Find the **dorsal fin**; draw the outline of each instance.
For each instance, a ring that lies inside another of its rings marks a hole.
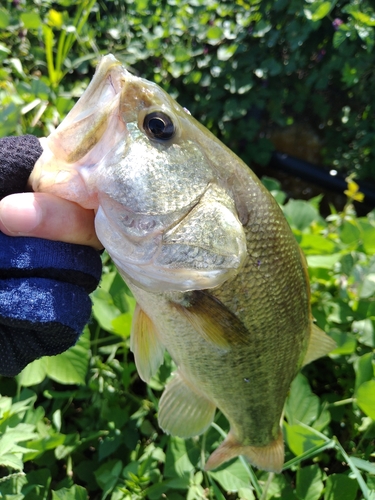
[[[331,351],[336,348],[336,343],[322,330],[318,326],[314,324],[313,318],[311,316],[311,330],[309,342],[308,346],[303,362],[302,367],[309,363],[317,359],[326,355]],[[306,279],[307,284],[308,298],[310,303],[310,295],[309,278],[307,262],[306,258],[301,248],[299,248],[301,257],[302,264]]]
[[[326,355],[331,351],[336,348],[336,342],[331,338],[322,330],[316,325],[311,321],[311,333],[307,350],[303,362],[303,366],[317,359]]]
[[[156,327],[152,321],[137,303],[133,317],[130,344],[130,349],[134,354],[135,362],[140,378],[146,382],[149,382],[150,378],[154,375],[164,360],[164,352],[165,350],[159,339]]]

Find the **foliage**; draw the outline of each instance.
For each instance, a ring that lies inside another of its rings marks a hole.
[[[247,162],[267,163],[274,144],[290,153],[308,158],[312,150],[318,148],[315,157],[331,168],[374,178],[375,129],[373,124],[374,106],[370,97],[375,91],[373,68],[375,13],[372,2],[352,0],[261,0],[226,2],[215,0],[108,0],[60,0],[52,4],[49,0],[8,0],[0,10],[0,83],[0,135],[29,132],[44,135],[60,121],[93,73],[92,59],[97,60],[100,54],[112,52],[125,64],[143,76],[158,82]]]
[[[306,366],[293,383],[285,409],[286,462],[283,474],[274,476],[251,468],[240,458],[213,472],[203,472],[204,461],[229,429],[222,414],[202,437],[185,441],[162,434],[156,420],[159,396],[174,366],[169,357],[147,387],[139,380],[128,345],[134,300],[105,253],[102,286],[92,294],[94,317],[76,346],[62,355],[36,361],[15,379],[0,378],[0,497],[9,500],[65,500],[201,499],[246,499],[350,500],[375,498],[375,387],[374,364],[375,330],[375,213],[357,218],[351,201],[361,199],[354,181],[348,179],[348,202],[342,212],[333,211],[325,221],[319,214],[319,199],[287,201],[277,182],[264,178],[264,182],[279,201],[299,243],[307,256],[311,281],[313,313],[320,327],[336,340],[337,348],[330,356]],[[67,1],[6,1],[0,8],[0,135],[28,132],[44,136],[62,120],[93,74],[92,62],[102,53],[112,52],[144,76],[160,83],[247,161],[267,162],[271,148],[265,132],[271,127],[283,127],[309,119],[325,135],[325,162],[347,169],[359,166],[364,174],[371,171],[373,156],[372,104],[367,96],[373,94],[372,59],[374,40],[374,11],[368,2],[277,0],[222,2],[206,0]]]
[[[76,346],[60,356],[34,361],[15,379],[0,379],[0,497],[8,500],[77,499],[101,499],[118,500],[167,498],[178,500],[184,498],[238,499],[273,498],[309,500],[375,499],[374,441],[375,437],[375,384],[374,361],[375,333],[375,214],[357,218],[351,202],[359,193],[351,180],[348,185],[348,202],[343,212],[331,214],[325,221],[319,214],[319,198],[309,201],[289,200],[282,208],[308,260],[311,280],[313,313],[319,323],[337,342],[337,348],[327,357],[306,366],[293,383],[285,408],[284,435],[286,446],[286,462],[282,476],[252,470],[241,457],[207,474],[202,469],[208,455],[218,444],[228,430],[228,424],[220,413],[211,427],[202,437],[186,440],[164,435],[158,427],[156,419],[159,398],[166,380],[174,367],[169,357],[147,387],[139,380],[129,346],[130,326],[134,300],[107,256],[103,255],[104,271],[101,287],[93,293],[93,319]],[[280,202],[285,196],[277,182],[267,178],[263,181]]]

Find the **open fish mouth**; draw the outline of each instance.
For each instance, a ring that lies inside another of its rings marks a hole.
[[[91,82],[77,104],[68,115],[71,120],[75,122],[80,122],[96,114],[100,111],[105,112],[106,110],[115,108],[114,103],[118,104],[119,98],[124,82],[124,69],[119,62],[112,56],[107,56],[101,60]]]
[[[110,56],[102,59],[92,80],[82,96],[53,135],[53,140],[50,147],[53,152],[68,163],[74,163],[79,161],[89,153],[94,157],[96,162],[103,154],[102,139],[107,130],[111,130],[112,140],[108,141],[106,136],[106,151],[110,150],[115,141],[123,139],[126,126],[120,115],[120,105],[121,91],[125,82],[124,75],[124,69],[114,57]],[[94,146],[102,146],[99,151]],[[90,159],[85,159],[85,163],[90,163]],[[65,150],[61,151],[62,142]],[[63,136],[65,141],[60,141]]]
[[[127,73],[120,63],[112,56],[103,57],[93,78],[84,93],[63,121],[43,144],[45,152],[35,166],[30,178],[29,183],[33,190],[48,192],[75,202],[88,209],[98,209],[97,195],[94,191],[90,181],[91,173],[91,168],[101,162],[106,155],[110,154],[115,147],[126,142],[128,134],[126,124],[121,115],[121,97]]]

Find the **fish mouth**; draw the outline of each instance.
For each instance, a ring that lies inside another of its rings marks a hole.
[[[96,209],[98,204],[96,193],[90,182],[91,173],[95,168],[118,144],[127,140],[128,132],[126,125],[121,115],[120,108],[121,93],[126,79],[126,71],[118,61],[111,54],[102,58],[93,78],[82,96],[54,132],[48,137],[43,146],[45,150],[43,154],[36,164],[30,178],[29,183],[33,190],[49,192],[77,203],[85,208]]]
[[[80,109],[76,110],[75,116],[71,117],[77,122],[83,120],[88,116],[92,116],[100,111],[106,110],[113,107],[113,102],[121,93],[124,83],[124,69],[120,62],[116,60],[114,56],[112,54],[102,57],[92,80],[84,93],[77,103]],[[71,114],[74,110],[74,107]]]

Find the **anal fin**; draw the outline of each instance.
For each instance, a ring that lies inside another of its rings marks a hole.
[[[226,438],[223,442],[211,455],[206,463],[205,468],[206,471],[214,469],[218,467],[227,461],[241,455],[252,465],[262,470],[278,473],[282,471],[284,460],[284,444],[281,429],[277,439],[265,446],[260,447],[244,445],[237,441],[231,430],[228,434]]]
[[[177,371],[167,385],[160,399],[158,417],[159,426],[167,433],[184,438],[192,437],[203,433],[210,425],[214,418],[216,407],[202,394],[190,387],[181,375],[179,371]]]
[[[336,344],[334,340],[329,337],[326,333],[313,323],[311,323],[311,333],[307,351],[304,358],[303,362],[303,366],[317,359],[326,355],[331,351],[336,348]]]
[[[154,375],[164,360],[164,346],[160,343],[155,325],[137,303],[133,317],[130,344],[130,348],[134,355],[136,366],[140,377],[144,382],[149,382],[150,378]]]

